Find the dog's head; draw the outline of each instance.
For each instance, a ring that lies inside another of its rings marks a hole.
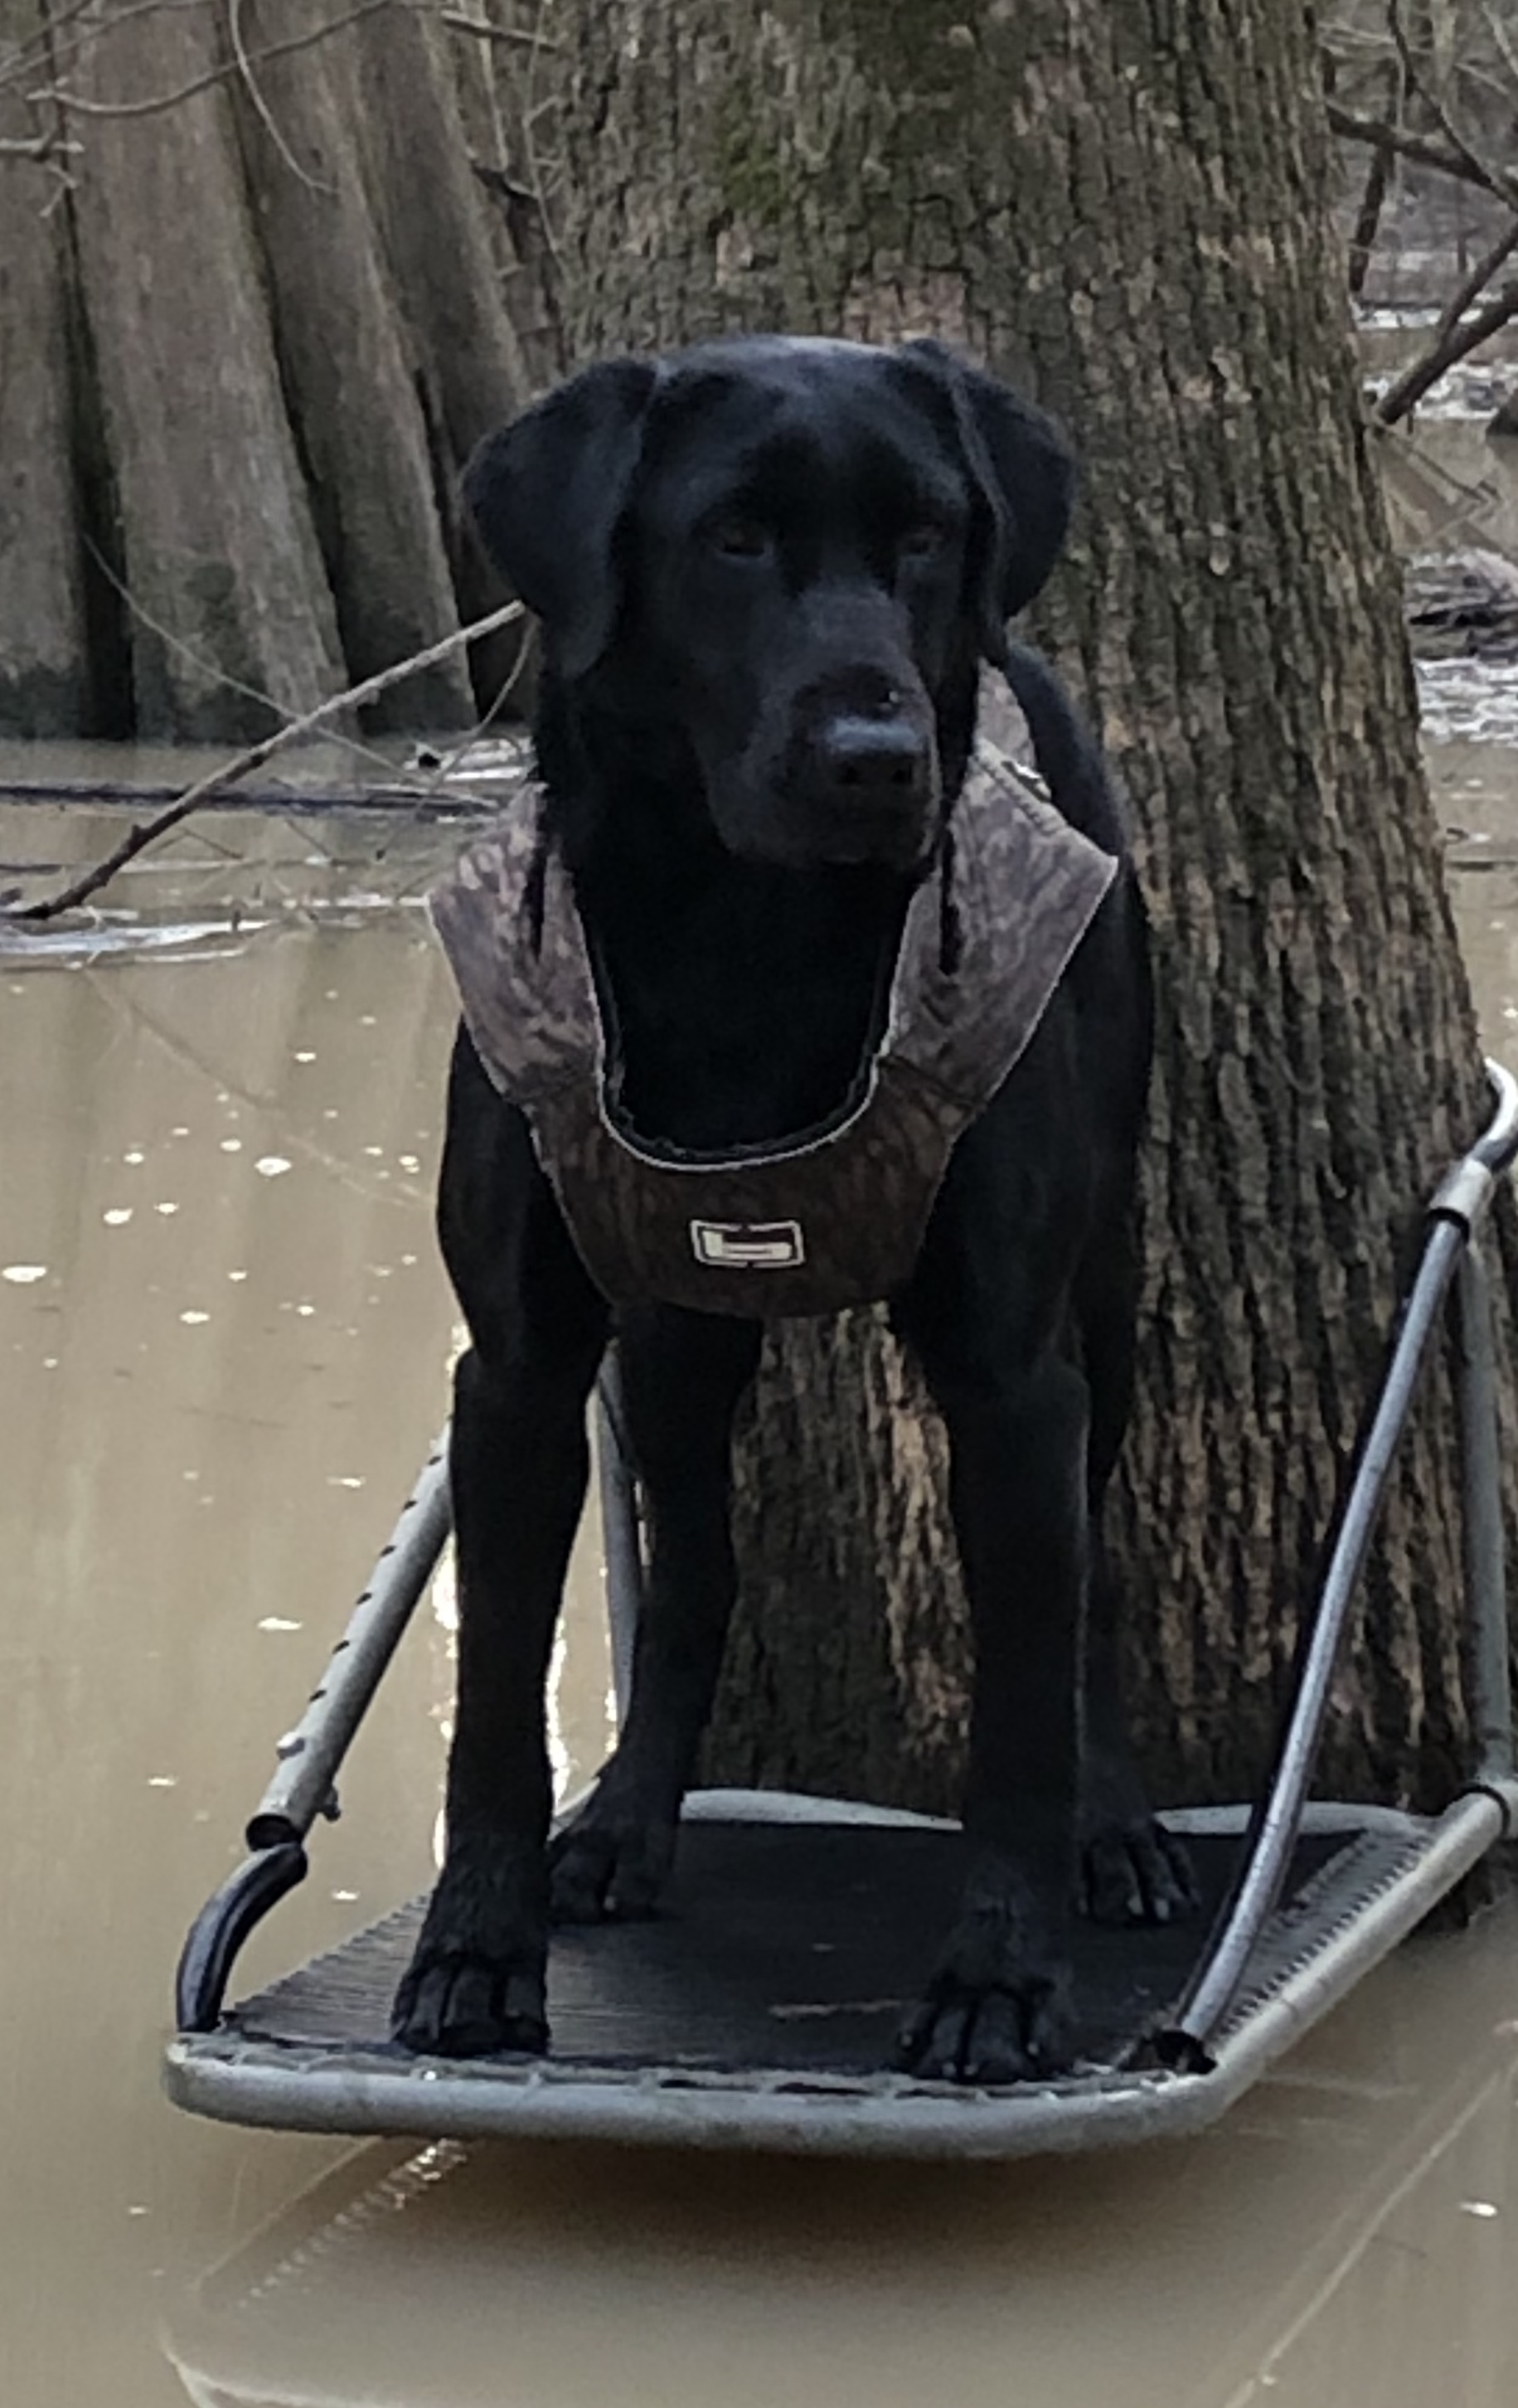
[[[1039,592],[1064,541],[1075,482],[1071,455],[1050,420],[933,341],[885,351],[842,342],[758,337],[706,344],[664,360],[615,359],[580,373],[480,447],[466,474],[466,495],[491,555],[543,625],[547,671],[560,686],[616,699],[623,724],[675,722],[698,767],[716,832],[734,853],[780,863],[874,862],[909,870],[932,853],[945,796],[964,775],[980,659],[1001,659],[1007,621]]]

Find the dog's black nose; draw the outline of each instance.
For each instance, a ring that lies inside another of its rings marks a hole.
[[[859,711],[828,722],[820,743],[823,781],[838,802],[870,804],[910,804],[926,801],[931,775],[931,755],[925,735],[906,719],[867,717]]]
[[[848,713],[834,718],[823,730],[819,747],[821,778],[831,797],[843,804],[854,801],[866,806],[910,806],[928,800],[932,769],[931,750],[924,732],[901,717]]]

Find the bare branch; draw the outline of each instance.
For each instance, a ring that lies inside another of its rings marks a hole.
[[[1467,312],[1480,297],[1492,279],[1518,249],[1518,216],[1513,222],[1479,260],[1450,298],[1436,325],[1434,339],[1435,344],[1444,341],[1456,331]]]
[[[440,11],[442,23],[458,31],[498,43],[555,50],[562,49],[562,44],[538,31],[501,26],[466,16],[461,11],[445,8]]]
[[[165,111],[241,72],[241,62],[235,56],[172,91],[136,102],[108,102],[84,98],[61,84],[48,85],[27,96],[35,103],[49,102],[73,113],[99,119],[138,119]],[[386,9],[406,4],[406,0],[359,0],[359,6],[302,34],[267,46],[251,61],[256,66],[308,49],[355,23]]]
[[[1394,153],[1387,143],[1375,144],[1358,204],[1349,249],[1349,288],[1352,298],[1358,301],[1363,293],[1395,168]],[[1396,71],[1395,64],[1388,63],[1389,104],[1395,108],[1396,96]]]
[[[471,158],[470,165],[472,171],[483,189],[505,202],[537,207],[537,195],[534,191],[513,179],[506,170],[491,164]]]
[[[551,113],[557,99],[538,101],[537,93],[537,79],[544,44],[537,38],[542,36],[547,0],[537,0],[533,24],[535,45],[528,61],[525,88],[521,108],[520,129],[529,181],[537,199],[543,242],[550,260],[562,270],[562,264],[544,194],[544,179],[533,129],[537,116],[546,111]]]
[[[1385,149],[1507,199],[1514,196],[1502,186],[1494,182],[1484,168],[1451,148],[1389,122],[1361,117],[1329,100],[1325,109],[1330,128],[1344,138]]]
[[[1518,45],[1497,8],[1489,7],[1483,10],[1483,21],[1504,66],[1518,87]]]
[[[1458,324],[1449,323],[1442,342],[1438,342],[1388,389],[1374,412],[1378,424],[1388,427],[1399,422],[1449,369],[1518,316],[1518,279],[1511,279],[1496,293],[1483,309]],[[1500,247],[1503,259],[1518,249],[1518,224],[1517,221]],[[1490,253],[1482,268],[1488,275],[1499,262]],[[1451,310],[1447,308],[1441,324],[1451,320]]]
[[[9,88],[42,74],[57,84],[64,62],[85,56],[107,29],[113,36],[129,23],[150,17],[203,8],[208,0],[116,0],[107,20],[100,14],[100,0],[73,0],[73,6],[51,7],[43,29],[34,42],[10,51],[0,64],[0,89]]]
[[[0,156],[27,158],[42,165],[52,165],[60,156],[78,155],[84,146],[77,141],[64,138],[55,128],[34,137],[0,137]]]
[[[47,68],[54,56],[59,38],[68,26],[92,9],[94,0],[73,0],[73,5],[49,14],[31,41],[13,45],[0,64],[0,90]],[[93,38],[95,30],[93,26],[85,38]]]
[[[1441,91],[1430,84],[1414,55],[1402,21],[1400,0],[1387,0],[1388,24],[1411,90],[1417,91],[1432,111],[1440,132],[1485,188],[1505,199],[1518,205],[1518,178],[1482,157],[1466,137],[1445,103]]]
[[[264,93],[254,71],[254,64],[248,52],[242,31],[243,0],[227,0],[228,28],[241,80],[255,111],[280,157],[297,179],[310,191],[330,196],[337,188],[311,175],[297,159],[283,134]]]
[[[345,711],[360,708],[407,678],[442,661],[472,642],[520,619],[523,606],[513,601],[424,650],[330,698],[194,782],[171,805],[150,820],[133,826],[127,837],[101,862],[52,896],[33,903],[10,907],[7,916],[22,923],[45,923],[97,894],[121,868],[210,797],[231,786],[297,740],[317,731]]]

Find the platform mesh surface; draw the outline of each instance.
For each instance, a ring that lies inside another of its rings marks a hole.
[[[687,2070],[694,2075],[762,2070],[869,2076],[890,2063],[895,2035],[931,1966],[956,1903],[965,1843],[947,1829],[704,1823],[687,1825],[666,1911],[655,1922],[556,1932],[551,1956],[550,2001],[554,2068]],[[238,2005],[224,2037],[310,2053],[389,2053],[390,2001],[409,1956],[424,1902],[419,1900]],[[1210,1838],[1188,1842],[1203,1899],[1202,1917],[1179,1928],[1109,1932],[1081,1923],[1074,1933],[1075,1999],[1080,2054],[1090,2064],[1110,2063],[1123,2044],[1161,2019],[1182,1988],[1237,1860],[1238,1841]],[[1408,1849],[1349,1834],[1306,1839],[1297,1848],[1289,1890],[1253,1967],[1255,1994],[1311,1948]]]

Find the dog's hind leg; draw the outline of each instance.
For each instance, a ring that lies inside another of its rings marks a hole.
[[[652,1540],[647,1594],[637,1637],[631,1698],[624,1730],[589,1803],[551,1849],[552,1915],[566,1922],[651,1914],[673,1856],[680,1807],[714,1696],[736,1589],[736,1570],[729,1526],[731,1434],[736,1410],[755,1371],[762,1335],[757,1323],[662,1308],[626,1314],[621,1327],[623,1393],[633,1457],[641,1482]]]
[[[1121,1679],[1120,1598],[1102,1533],[1104,1497],[1124,1436],[1133,1389],[1138,1270],[1132,1234],[1119,1223],[1101,1245],[1089,1249],[1076,1283],[1075,1307],[1091,1400],[1088,1470],[1091,1528],[1082,1658],[1082,1697],[1080,1889],[1084,1911],[1098,1923],[1127,1925],[1171,1921],[1194,1909],[1196,1893],[1186,1851],[1151,1814],[1131,1742]]]
[[[547,1831],[552,1799],[543,1691],[567,1559],[588,1482],[586,1403],[606,1340],[609,1312],[575,1255],[521,1118],[494,1096],[465,1039],[455,1058],[439,1210],[444,1250],[475,1343],[457,1364],[450,1464],[459,1592],[457,1711],[448,1770],[446,1860],[394,2010],[395,2038],[415,2050],[465,2056],[546,2046]]]

